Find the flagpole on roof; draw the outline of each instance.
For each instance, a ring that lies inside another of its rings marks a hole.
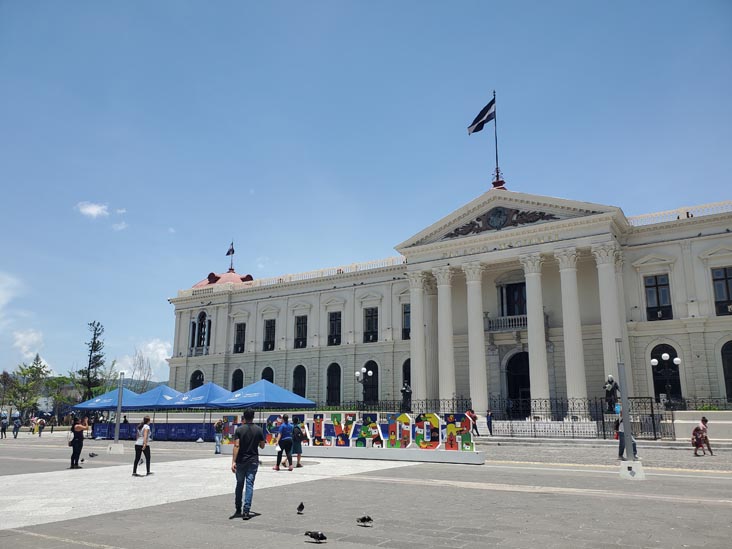
[[[497,128],[497,109],[496,107],[493,119],[494,123],[494,131],[495,153],[495,161],[496,165],[494,182],[499,182],[500,180],[503,184],[499,167],[498,151]],[[495,105],[496,99],[496,93],[493,89],[493,100]]]
[[[235,253],[233,239],[230,246],[226,254],[227,256],[231,256],[229,273],[230,272],[234,272],[233,262],[233,258],[234,254]]]
[[[494,189],[505,190],[505,181],[503,181],[501,172],[499,166],[498,149],[497,128],[496,105],[496,93],[494,89],[492,99],[478,114],[468,127],[468,135],[482,131],[487,122],[494,121],[494,134],[495,156],[496,167],[494,179],[492,183]]]

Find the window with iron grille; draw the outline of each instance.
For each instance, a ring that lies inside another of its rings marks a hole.
[[[210,320],[207,320],[207,316],[205,312],[201,312],[198,317],[197,326],[197,334],[196,347],[203,347],[208,345],[208,340],[210,328]]]
[[[651,321],[672,319],[673,317],[670,292],[669,275],[654,275],[644,277],[644,281],[646,300],[647,321]]]
[[[246,323],[235,323],[235,332],[234,353],[244,353],[245,349],[246,327]]]
[[[717,316],[732,315],[732,267],[712,268],[712,275],[715,300],[715,308]]]
[[[364,343],[377,342],[378,340],[378,307],[370,307],[364,309]]]
[[[263,351],[270,351],[274,350],[275,345],[275,341],[276,319],[267,319],[264,323],[264,334]]]
[[[307,315],[302,315],[300,316],[295,316],[295,337],[294,346],[296,349],[303,348],[307,347]]]
[[[411,308],[409,303],[404,303],[406,304],[402,304],[402,340],[409,340],[410,338],[411,312]]]
[[[330,312],[328,315],[329,322],[328,343],[329,346],[341,345],[341,323],[342,313],[339,311],[336,312]]]

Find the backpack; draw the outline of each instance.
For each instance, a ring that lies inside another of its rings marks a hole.
[[[293,437],[294,441],[298,442],[302,441],[304,437],[301,429],[297,426],[295,426],[293,430]]]
[[[620,424],[620,420],[618,419],[617,418],[614,422],[613,427],[615,431],[619,431]]]

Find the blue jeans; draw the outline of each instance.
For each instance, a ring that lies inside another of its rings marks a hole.
[[[220,455],[221,451],[221,444],[223,436],[223,434],[221,433],[215,433],[215,453]]]
[[[619,432],[619,448],[618,453],[620,458],[623,456],[625,449],[625,445],[624,432]],[[631,438],[632,442],[633,456],[636,457],[637,453],[636,441],[633,436]]]
[[[258,461],[247,463],[238,463],[236,471],[235,507],[235,509],[247,512],[250,510],[253,496],[255,477],[259,466]],[[244,497],[244,504],[242,509],[242,491],[246,483],[246,489]]]

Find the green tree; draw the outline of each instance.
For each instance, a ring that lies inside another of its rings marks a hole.
[[[76,399],[71,395],[69,393],[68,389],[72,382],[71,378],[67,376],[59,376],[47,379],[46,382],[46,387],[47,395],[53,399],[53,403],[54,415],[58,417],[59,411],[64,406],[73,403]]]
[[[76,371],[73,376],[74,383],[80,388],[83,396],[83,400],[88,400],[94,397],[95,388],[101,387],[100,371],[104,368],[105,360],[103,351],[104,343],[102,336],[104,333],[104,328],[101,323],[94,321],[88,324],[88,328],[91,334],[91,338],[86,344],[89,350],[87,367]]]
[[[13,386],[14,380],[11,374],[4,369],[1,375],[0,373],[0,409],[4,408],[5,405],[8,400]]]
[[[18,366],[14,373],[13,380],[10,391],[10,399],[24,418],[26,413],[37,405],[38,400],[44,390],[45,384],[49,377],[51,372],[47,365],[43,361],[37,353],[33,362],[29,365],[24,363]]]

